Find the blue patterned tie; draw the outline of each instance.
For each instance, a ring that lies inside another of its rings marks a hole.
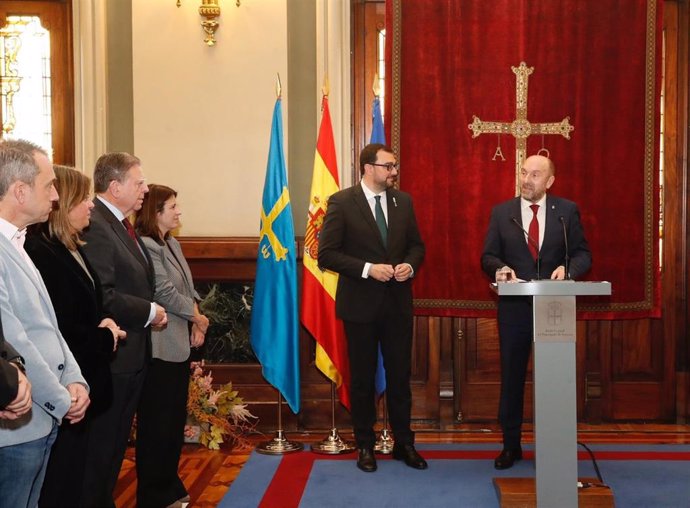
[[[381,204],[381,196],[375,196],[375,219],[383,241],[384,245],[387,245],[387,226],[385,218]]]

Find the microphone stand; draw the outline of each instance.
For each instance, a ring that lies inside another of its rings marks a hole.
[[[569,263],[570,259],[569,254],[568,238],[565,221],[563,216],[560,216],[559,219],[562,225],[565,247],[565,280],[571,280],[569,269]]]

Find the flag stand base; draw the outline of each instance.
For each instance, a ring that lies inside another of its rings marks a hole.
[[[379,437],[376,442],[374,447],[374,451],[379,454],[391,454],[393,450],[394,444],[394,440],[390,433],[388,428],[383,428]]]
[[[333,455],[350,453],[355,451],[356,447],[353,442],[342,440],[338,433],[337,428],[332,428],[329,435],[321,441],[311,445],[311,451],[318,454],[326,454]]]
[[[304,446],[301,442],[290,441],[285,438],[282,430],[280,429],[276,431],[276,435],[272,440],[259,443],[255,448],[258,453],[270,455],[277,455],[297,452],[303,450]]]
[[[386,400],[385,396],[381,396],[381,402],[383,405],[383,426],[380,435],[375,444],[374,449],[376,453],[387,455],[392,453],[394,445],[394,440],[388,428],[388,416]]]

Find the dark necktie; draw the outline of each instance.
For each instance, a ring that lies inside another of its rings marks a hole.
[[[126,229],[128,234],[132,239],[134,242],[138,244],[135,231],[130,221],[125,217],[122,221],[122,222]]]
[[[537,216],[539,205],[534,204],[529,206],[533,212],[533,217],[529,225],[528,234],[530,239],[528,242],[528,247],[534,259],[536,260],[538,256],[539,234],[539,224]]]
[[[383,241],[384,245],[387,245],[387,226],[381,203],[381,196],[375,196],[375,219]]]

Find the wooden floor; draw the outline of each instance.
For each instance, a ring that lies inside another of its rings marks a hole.
[[[211,451],[197,445],[185,445],[180,465],[180,474],[193,502],[188,506],[203,508],[215,507],[220,501],[248,458],[251,450],[239,451],[225,450]],[[580,424],[578,428],[578,440],[587,443],[603,443],[690,444],[690,425],[628,424],[602,425],[588,425]],[[416,439],[418,443],[476,443],[480,442],[495,443],[500,442],[501,436],[495,427],[474,424],[460,426],[452,431],[440,432],[417,431]],[[135,508],[136,475],[133,449],[128,449],[115,493],[117,507],[128,508]],[[287,438],[309,444],[318,441],[329,435],[327,430],[320,433],[298,434],[289,434]],[[528,443],[533,442],[532,430],[526,430],[524,442]],[[255,443],[266,440],[267,436],[258,436],[252,440]],[[352,438],[347,433],[341,432],[342,437],[346,439]]]

